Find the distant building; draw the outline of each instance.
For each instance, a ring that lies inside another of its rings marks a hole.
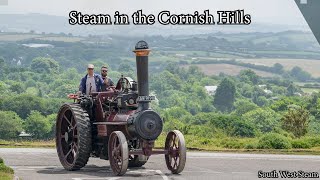
[[[32,136],[32,135],[27,133],[24,131],[22,131],[19,135],[19,137],[23,138],[27,138]]]
[[[296,92],[292,95],[301,97],[303,95],[300,93]]]
[[[185,54],[175,54],[175,56],[180,57],[185,57]]]
[[[274,92],[270,91],[272,90],[264,89],[264,92],[267,94],[272,94]]]
[[[300,4],[307,4],[309,2],[306,0],[300,0]]]
[[[267,85],[263,84],[262,85],[258,85],[258,88],[259,86],[262,90],[263,88],[263,91],[267,94],[272,94],[273,92],[272,91],[267,89]]]
[[[214,95],[216,92],[218,86],[205,86],[206,92],[210,95]]]
[[[24,46],[34,48],[54,48],[54,46],[50,44],[36,44],[31,43],[27,44],[21,44]]]

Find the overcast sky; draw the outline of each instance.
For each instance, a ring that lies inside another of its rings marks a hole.
[[[148,0],[54,0],[50,1],[44,0],[9,0],[9,6],[0,6],[0,13],[39,13],[63,16],[67,16],[72,9],[86,13],[105,14],[113,14],[117,9],[121,13],[125,13],[130,14],[135,11],[141,9],[146,13],[158,14],[162,10],[170,10],[171,12],[182,13],[192,13],[196,10],[201,11],[208,9],[213,13],[218,10],[231,10],[244,9],[246,13],[251,14],[253,22],[280,24],[301,25],[305,25],[306,23],[303,17],[295,3],[294,0],[196,0],[198,1],[190,0],[162,0],[158,1]]]

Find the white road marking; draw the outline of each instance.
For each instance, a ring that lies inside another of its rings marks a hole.
[[[230,173],[237,174],[255,174],[257,173],[249,172],[232,172]]]
[[[116,180],[121,178],[119,177],[111,177],[107,178],[72,178],[72,180]]]
[[[149,172],[143,171],[127,171],[131,173],[143,174],[147,174]]]
[[[164,180],[169,180],[167,176],[163,173],[161,172],[163,171],[157,170],[156,171],[163,179]]]
[[[32,171],[36,169],[19,169],[17,170],[24,171]]]
[[[39,169],[52,169],[59,168],[59,166],[29,166],[26,168]]]
[[[236,159],[243,160],[241,159],[246,160],[263,160],[280,161],[307,161],[305,160],[312,161],[320,161],[320,159],[313,159],[305,158],[307,159],[296,158],[288,159],[290,158],[286,158],[272,159],[277,157],[268,158],[270,157],[264,157],[266,158],[260,157],[262,158],[256,157],[251,158],[247,157],[229,157],[225,156],[223,157],[187,157],[189,160],[189,158],[192,159]]]
[[[147,174],[149,172],[155,172],[160,175],[163,179],[164,180],[169,180],[167,176],[160,170],[156,170],[149,169],[142,171],[132,171],[134,170],[130,171],[128,172],[130,172],[142,174]]]
[[[218,174],[223,173],[225,172],[211,171],[190,171],[184,170],[183,173],[215,173]]]

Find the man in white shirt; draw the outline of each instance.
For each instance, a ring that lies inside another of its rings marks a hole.
[[[101,92],[102,90],[102,86],[108,82],[105,82],[99,74],[95,74],[94,71],[94,65],[92,64],[88,64],[87,69],[87,75],[84,76],[81,80],[79,88],[79,92],[77,93],[80,93],[88,95],[92,93],[93,92]]]

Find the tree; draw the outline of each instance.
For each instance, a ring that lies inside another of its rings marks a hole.
[[[283,129],[284,129],[291,132],[298,138],[306,134],[308,129],[309,121],[309,111],[299,106],[291,106],[288,111],[282,118],[282,125]]]
[[[262,107],[267,105],[268,103],[268,102],[267,98],[263,96],[258,96],[260,97],[256,98],[254,102],[259,106]]]
[[[45,111],[47,108],[45,104],[44,103],[43,99],[40,98],[36,96],[25,94],[20,94],[22,95],[18,95],[5,98],[0,101],[0,109],[10,111],[15,111],[21,118],[25,119],[29,113],[33,110],[41,111]]]
[[[160,95],[166,91],[167,90],[180,90],[183,82],[177,75],[173,74],[168,71],[163,71],[162,73],[155,75],[154,74],[151,78],[150,85],[150,89],[154,89],[156,93],[156,94]]]
[[[317,93],[312,93],[312,94],[309,100],[308,101],[307,109],[310,113],[312,115],[317,119],[319,119],[320,117],[320,97],[319,99],[320,94],[319,92]]]
[[[304,71],[299,67],[295,66],[291,71],[290,74],[291,76],[300,81],[306,81],[310,79],[311,79],[311,74],[305,71]]]
[[[118,68],[118,71],[121,72],[128,72],[126,73],[131,72],[135,70],[131,67],[135,67],[133,66],[128,62],[124,62],[120,63],[120,64]]]
[[[206,118],[209,120],[209,126],[211,126],[213,128],[217,128],[223,130],[226,134],[231,136],[246,137],[252,137],[254,136],[256,131],[253,124],[249,122],[245,121],[244,121],[238,116],[227,115],[223,114],[219,114],[207,113],[207,115],[211,115],[210,116]]]
[[[171,107],[164,110],[164,111],[167,115],[165,116],[168,117],[178,119],[179,119],[184,116],[186,115],[190,115],[190,113],[188,111],[181,107],[175,106],[173,107]]]
[[[2,95],[8,92],[9,87],[10,86],[5,83],[6,82],[0,81],[0,82],[0,94],[2,94]],[[1,106],[1,102],[0,104]]]
[[[48,138],[54,138],[55,134],[55,131],[56,127],[55,129],[57,114],[52,114],[47,116],[46,117],[46,118],[50,125],[51,129],[49,133],[48,134]]]
[[[10,111],[0,111],[0,135],[1,139],[8,139],[17,138],[20,133],[21,133],[22,129],[22,121],[20,117],[14,112]]]
[[[224,78],[221,82],[217,89],[214,97],[214,101],[213,103],[215,107],[219,110],[223,112],[230,111],[233,109],[233,104],[235,100],[235,96],[236,90],[235,84],[232,80],[228,78]]]
[[[245,69],[247,70],[241,70],[240,72],[240,76],[239,74],[241,81],[249,83],[247,82],[249,82],[255,85],[256,83],[257,85],[259,81],[259,77],[253,70],[249,69]]]
[[[31,65],[32,70],[39,73],[58,73],[59,71],[59,66],[58,62],[53,59],[49,58],[42,57],[38,57],[34,59],[33,58]]]
[[[243,115],[243,119],[253,124],[262,132],[270,132],[276,127],[280,124],[279,123],[278,121],[280,118],[276,112],[268,108],[263,108],[265,109],[259,108],[252,111],[248,112]]]
[[[4,73],[5,66],[5,62],[3,58],[4,57],[0,57],[0,77],[2,77],[3,71]],[[0,78],[0,79],[1,79],[2,78]]]
[[[48,119],[43,116],[40,112],[36,111],[31,111],[31,112],[26,120],[24,124],[24,127],[27,133],[30,133],[34,138],[39,139],[47,139],[50,134],[52,127]]]
[[[284,67],[279,63],[275,63],[273,66],[274,72],[278,74],[282,74],[284,71]]]
[[[299,88],[295,85],[292,83],[287,87],[287,95],[290,96],[294,96],[296,92],[299,92]]]
[[[258,108],[258,106],[257,105],[253,103],[248,100],[240,100],[236,102],[235,105],[235,111],[234,111],[236,115],[240,115],[240,116],[248,112]]]
[[[302,98],[301,98],[297,96],[293,96],[289,97],[284,97],[279,100],[275,101],[270,107],[272,109],[277,112],[282,111],[287,111],[289,106],[289,105],[293,105],[294,104],[299,105],[301,106],[305,104],[305,103]]]

